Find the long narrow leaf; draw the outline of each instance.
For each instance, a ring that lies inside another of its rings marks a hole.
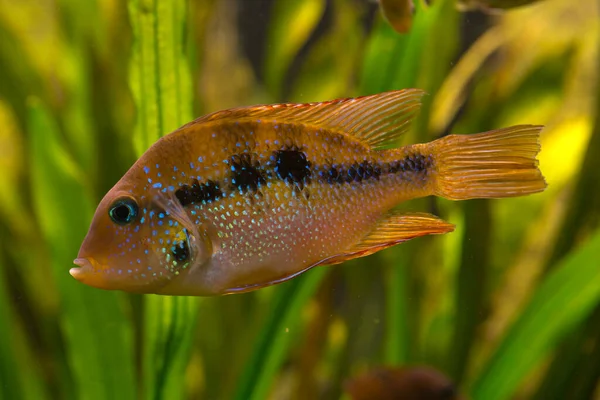
[[[300,314],[303,308],[308,302],[327,272],[327,267],[320,267],[310,271],[286,284],[278,286],[271,302],[272,306],[267,319],[257,341],[252,355],[247,363],[234,399],[243,400],[251,399],[258,400],[268,398],[269,390],[276,374],[288,353],[291,342],[291,333],[299,329],[301,322]]]
[[[399,34],[383,19],[379,20],[369,40],[360,80],[360,94],[367,94],[412,87],[426,88],[430,91],[435,90],[449,67],[449,62],[454,53],[454,46],[449,46],[442,51],[437,51],[435,56],[429,54],[434,43],[442,41],[454,41],[453,32],[457,31],[456,15],[453,2],[446,0],[437,1],[431,6],[425,6],[422,1],[417,0],[415,16],[411,30],[405,34]],[[387,254],[393,254],[395,260],[385,264],[391,264],[387,281],[386,300],[387,315],[386,328],[386,340],[384,358],[388,363],[401,364],[407,362],[415,346],[414,340],[411,336],[409,310],[415,310],[415,301],[410,299],[410,293],[408,289],[411,284],[408,267],[411,259],[410,254],[416,244],[403,245],[398,249],[393,249]],[[426,140],[427,132],[423,128],[415,137]],[[427,114],[425,109],[420,117],[426,120]],[[444,27],[444,31],[432,28],[439,25]]]
[[[409,326],[410,317],[408,317],[410,312],[409,288],[410,278],[407,268],[406,256],[401,260],[395,259],[391,268],[389,268],[389,274],[386,280],[386,333],[384,358],[385,362],[391,365],[400,365],[408,362],[410,356],[411,330]]]
[[[600,231],[597,231],[580,249],[565,259],[542,283],[511,329],[474,384],[472,390],[472,399],[500,400],[510,398],[518,386],[532,369],[546,358],[554,345],[585,318],[600,301]]]
[[[325,0],[287,0],[283,1],[273,2],[273,11],[274,17],[270,26],[267,45],[269,50],[265,62],[265,79],[268,87],[277,98],[282,93],[284,76],[297,53],[308,38],[311,32],[315,28],[325,9]]]
[[[187,4],[186,0],[155,0],[151,1],[129,0],[129,11],[134,33],[134,49],[131,67],[130,83],[138,110],[138,121],[134,139],[135,150],[140,155],[161,136],[168,133],[191,119],[191,81],[184,46]],[[144,396],[148,399],[170,398],[175,399],[184,397],[184,377],[190,354],[197,313],[197,298],[153,296],[146,296],[145,301]]]
[[[13,330],[10,327],[12,318],[11,311],[8,304],[8,297],[5,292],[5,283],[2,254],[0,254],[0,347],[0,381],[2,384],[0,387],[0,396],[7,399],[18,398],[22,398],[23,386],[22,377],[18,375],[17,371],[14,367],[13,363],[16,358],[13,344],[14,336]]]
[[[594,128],[573,194],[564,217],[560,233],[547,267],[554,267],[554,262],[565,256],[575,245],[578,237],[588,231],[595,229],[600,223],[600,189],[596,183],[598,179],[598,171],[600,167],[600,93],[598,93]],[[581,391],[586,391],[580,387],[594,386],[600,373],[600,368],[586,368],[585,364],[597,365],[600,361],[599,355],[600,347],[596,346],[595,351],[589,352],[589,342],[593,343],[599,337],[600,325],[597,316],[600,312],[600,308],[596,307],[595,311],[588,319],[587,326],[580,331],[573,333],[561,346],[537,392],[536,399],[561,398],[573,393],[575,385],[579,386]],[[577,351],[584,348],[586,351]]]
[[[93,208],[83,189],[82,178],[76,165],[61,145],[57,130],[47,111],[39,102],[31,101],[29,105],[30,158],[35,161],[32,166],[32,186],[31,191],[34,195],[34,208],[45,239],[51,250],[51,266],[55,282],[60,294],[61,306],[61,325],[66,338],[68,357],[77,387],[78,398],[93,399],[132,399],[135,392],[133,368],[132,333],[130,323],[125,317],[122,305],[122,297],[119,293],[102,291],[85,286],[74,280],[68,272],[80,244],[87,230],[87,223],[91,218]],[[40,268],[50,267],[42,264]]]
[[[191,119],[192,93],[191,81],[184,44],[186,22],[187,0],[152,0],[148,1],[129,0],[129,12],[134,34],[134,46],[130,71],[130,86],[135,99],[138,112],[134,143],[139,156],[158,139]]]
[[[449,362],[452,375],[456,383],[461,381],[467,367],[473,341],[480,322],[478,316],[483,315],[483,307],[485,299],[485,289],[483,284],[486,280],[490,263],[489,251],[491,242],[490,225],[490,206],[488,200],[474,200],[464,207],[464,234],[462,242],[462,253],[460,267],[456,281],[456,318],[450,352]]]

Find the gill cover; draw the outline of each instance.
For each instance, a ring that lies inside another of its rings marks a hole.
[[[212,254],[212,243],[206,232],[200,231],[190,218],[188,214],[175,197],[170,193],[159,193],[154,198],[154,202],[160,209],[165,210],[165,218],[169,227],[161,226],[159,230],[153,227],[153,235],[156,230],[158,238],[152,237],[153,241],[152,246],[157,257],[162,258],[162,266],[172,274],[171,279],[176,280],[178,276],[188,274],[209,261]],[[162,242],[160,236],[164,236]]]

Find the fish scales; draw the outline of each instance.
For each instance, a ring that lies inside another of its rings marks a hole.
[[[261,106],[230,110],[200,118],[158,141],[135,164],[101,202],[76,262],[81,267],[70,270],[76,278],[93,286],[139,292],[181,295],[210,295],[248,291],[289,279],[316,265],[332,264],[371,253],[418,236],[449,232],[454,226],[433,216],[422,214],[397,214],[390,210],[403,200],[435,194],[451,198],[471,198],[473,189],[478,197],[505,197],[541,191],[545,186],[535,160],[539,127],[514,127],[506,131],[473,135],[467,140],[455,135],[429,143],[386,149],[380,148],[406,130],[422,92],[406,90],[355,99],[346,99],[317,104]]]
[[[411,157],[408,150],[403,158],[386,161],[380,154],[353,138],[325,130],[314,130],[309,127],[273,122],[256,122],[201,127],[180,132],[171,139],[192,144],[185,146],[188,153],[181,157],[181,162],[172,162],[178,158],[167,157],[155,168],[154,160],[147,163],[147,175],[155,182],[161,182],[163,187],[169,182],[163,179],[172,170],[177,170],[175,193],[189,192],[190,185],[218,187],[219,195],[208,200],[204,194],[184,205],[205,218],[197,217],[194,222],[216,232],[219,249],[215,256],[214,263],[232,267],[232,274],[213,273],[201,278],[213,286],[244,290],[250,275],[263,274],[265,279],[274,280],[291,273],[281,266],[311,265],[340,249],[346,248],[364,236],[380,215],[398,201],[399,194],[393,188],[407,196],[423,186],[428,171],[420,160],[425,157],[420,154]],[[282,151],[302,154],[308,166],[302,179],[289,179],[288,175],[280,176],[277,172],[277,160]],[[249,159],[244,168],[253,169],[258,172],[250,175],[263,180],[240,185],[236,178],[240,172],[239,160]],[[219,282],[225,276],[237,277],[233,282]],[[170,148],[182,148],[173,142],[164,145]],[[368,174],[370,168],[380,172]],[[373,206],[365,208],[365,201]],[[205,138],[194,142],[194,137]]]
[[[270,181],[281,178],[300,187],[312,181],[320,181],[330,183],[351,183],[379,177],[383,174],[396,173],[404,181],[414,180],[416,185],[422,178],[412,173],[424,172],[432,162],[431,155],[420,154],[420,148],[410,152],[410,146],[405,149],[405,155],[394,151],[383,155],[351,137],[322,129],[313,130],[309,127],[271,122],[249,122],[230,126],[199,127],[179,132],[170,139],[167,148],[186,148],[186,153],[174,155],[167,153],[166,159],[176,159],[177,163],[167,161],[168,165],[187,172],[183,180],[177,180],[177,184],[192,186],[196,181],[200,184],[208,182],[218,183],[221,190],[228,193],[235,192],[235,174],[240,172],[240,167],[235,171],[235,164],[245,164],[241,167],[255,169],[262,180]],[[288,173],[283,176],[277,170],[278,161],[284,160],[291,157],[298,157],[307,162],[304,174],[295,178]],[[182,141],[186,145],[178,145],[176,141]],[[205,140],[194,140],[195,135]],[[152,168],[153,160],[147,164]]]

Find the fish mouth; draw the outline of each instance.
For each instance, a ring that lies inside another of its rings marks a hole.
[[[78,257],[73,262],[78,267],[71,268],[69,272],[72,277],[84,284],[97,288],[106,290],[117,289],[120,287],[115,286],[115,281],[106,279],[106,278],[102,268],[97,262],[97,261],[91,258]]]
[[[78,266],[69,270],[70,275],[78,281],[86,285],[96,288],[106,290],[122,290],[133,293],[155,293],[157,289],[170,282],[168,280],[161,282],[140,281],[134,280],[127,276],[117,276],[110,274],[107,276],[105,267],[95,259],[91,258],[78,257],[73,262]]]
[[[77,267],[71,268],[69,272],[71,276],[79,281],[84,282],[86,276],[88,276],[93,270],[93,266],[91,261],[86,258],[78,258],[73,261]]]

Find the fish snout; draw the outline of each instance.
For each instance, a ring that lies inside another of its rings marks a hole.
[[[102,288],[106,288],[104,282],[105,281],[102,276],[102,273],[96,268],[94,260],[89,258],[79,257],[74,260],[74,264],[78,267],[71,268],[69,272],[72,277],[85,284],[95,287]]]
[[[79,280],[82,276],[85,270],[88,270],[92,268],[91,263],[88,259],[84,258],[77,258],[73,261],[76,266],[78,267],[74,268],[71,268],[69,272],[75,278]]]
[[[86,285],[100,289],[109,290],[123,290],[134,293],[154,293],[161,287],[169,282],[169,277],[161,275],[158,279],[155,274],[149,274],[137,269],[122,269],[110,267],[105,263],[92,257],[85,257],[80,255],[73,262],[77,267],[71,268],[69,272],[73,278]]]

